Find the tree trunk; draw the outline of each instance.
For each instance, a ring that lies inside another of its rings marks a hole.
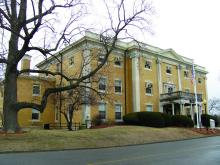
[[[20,130],[17,118],[18,109],[17,111],[15,106],[14,106],[17,101],[17,78],[16,71],[17,71],[16,67],[13,67],[7,66],[6,71],[4,85],[4,100],[3,105],[4,125],[3,123],[4,127],[3,126],[4,131],[8,132],[9,133],[13,133]]]
[[[69,112],[69,120],[67,122],[67,126],[69,131],[70,131],[74,130],[72,128],[73,119],[71,118],[73,118],[73,114],[72,110],[70,111]]]

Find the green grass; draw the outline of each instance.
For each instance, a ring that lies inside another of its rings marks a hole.
[[[180,128],[155,128],[136,126],[117,126],[113,127],[98,129],[87,129],[78,131],[56,130],[48,130],[34,129],[30,130],[26,133],[22,134],[17,134],[9,135],[0,134],[0,152],[21,151],[31,151],[58,150],[67,149],[88,148],[92,148],[107,147],[118,146],[147,143],[163,141],[172,140],[200,137],[204,136],[188,129]]]

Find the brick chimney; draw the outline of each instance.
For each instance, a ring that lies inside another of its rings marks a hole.
[[[30,69],[31,56],[26,54],[26,56],[25,54],[21,61],[21,70],[28,69]],[[24,74],[29,75],[28,71],[27,73]]]

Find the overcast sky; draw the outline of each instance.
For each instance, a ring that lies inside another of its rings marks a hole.
[[[152,21],[153,21],[152,30],[154,31],[154,35],[146,34],[143,39],[143,34],[140,34],[141,38],[136,35],[137,39],[141,40],[151,45],[159,47],[164,49],[171,48],[175,50],[178,54],[194,59],[196,64],[206,67],[207,71],[209,72],[208,76],[208,97],[210,98],[215,97],[220,98],[220,69],[219,65],[220,61],[220,54],[218,49],[220,46],[220,0],[152,0],[153,6],[155,7],[156,13]],[[93,10],[93,16],[85,18],[87,22],[93,22],[97,28],[100,23],[101,19],[106,12],[105,7],[102,0],[89,0],[90,4],[91,10]],[[127,0],[128,3],[133,1]],[[101,24],[100,27],[104,27]]]
[[[219,50],[220,46],[220,0],[152,0],[153,3],[156,9],[156,15],[153,21],[153,29],[155,33],[153,36],[149,35],[146,40],[148,43],[165,49],[168,48],[173,48],[178,54],[194,59],[196,64],[206,67],[207,71],[209,72],[208,77],[208,98],[216,97],[220,98],[220,54]]]
[[[155,7],[156,13],[152,20],[153,24],[151,28],[154,32],[154,35],[146,34],[147,35],[140,34],[139,37],[135,35],[138,39],[148,43],[148,44],[156,46],[164,49],[171,48],[175,50],[178,54],[194,59],[195,63],[205,67],[209,73],[207,76],[208,78],[208,98],[216,97],[220,98],[220,69],[219,65],[220,61],[220,54],[218,49],[220,46],[220,0],[152,0],[153,6]],[[106,12],[104,9],[103,3],[98,3],[102,1],[92,0],[94,7],[94,12],[96,12],[96,17],[90,20],[95,21],[98,27],[100,19]],[[130,2],[132,5],[132,1],[128,0],[127,2]]]

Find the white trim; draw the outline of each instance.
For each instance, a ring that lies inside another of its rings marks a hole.
[[[120,95],[122,94],[122,90],[123,88],[122,83],[122,79],[116,78],[114,80],[114,93]],[[121,81],[121,92],[115,92],[115,81]]]
[[[102,93],[107,93],[107,87],[108,77],[106,76],[100,76],[100,78],[98,84],[98,91]],[[101,78],[105,79],[105,90],[100,90],[99,87],[100,80]]]
[[[179,67],[177,68],[178,72],[178,83],[179,91],[182,91],[182,86],[181,73],[181,66],[180,65],[176,67]]]
[[[123,115],[123,107],[121,103],[117,102],[115,102],[114,105],[115,106],[118,105],[122,106],[121,107],[121,119],[116,119],[116,115],[115,117],[115,121],[117,122],[120,122],[124,120],[122,119]],[[114,113],[115,112],[116,114],[116,110],[114,106]]]
[[[153,65],[152,64],[153,64],[152,59],[145,59],[144,62],[144,69],[149,71],[153,71],[152,70]],[[146,62],[150,62],[151,63],[151,68],[146,68],[145,66]]]

